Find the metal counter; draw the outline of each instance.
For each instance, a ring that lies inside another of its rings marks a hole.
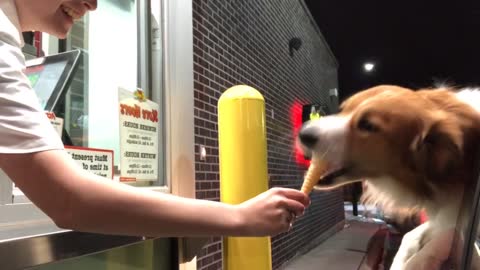
[[[145,240],[143,237],[138,237],[116,236],[68,231],[43,235],[0,242],[0,261],[2,270],[19,269],[23,269],[34,266],[95,253],[118,247],[129,245]]]

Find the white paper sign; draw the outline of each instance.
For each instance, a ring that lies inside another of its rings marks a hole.
[[[149,100],[145,99],[142,92],[136,92],[137,96],[131,91],[119,87],[120,147],[120,168],[121,174],[120,181],[140,181],[153,180],[158,177],[158,135],[159,105]]]
[[[62,136],[63,126],[64,121],[63,118],[57,117],[54,112],[46,112],[46,114],[52,125],[60,137]]]
[[[99,149],[69,146],[65,146],[65,150],[69,153],[72,159],[83,169],[106,178],[113,179],[114,174],[113,155],[114,151],[110,150]]]

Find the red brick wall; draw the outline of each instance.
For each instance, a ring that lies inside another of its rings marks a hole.
[[[258,89],[264,96],[266,103],[269,175],[271,186],[300,187],[304,169],[296,164],[294,152],[294,130],[292,120],[292,112],[300,105],[314,102],[328,105],[328,89],[337,88],[337,68],[336,63],[327,46],[305,9],[302,1],[254,0],[244,1],[205,0],[193,0],[194,52],[196,178],[197,198],[215,200],[219,200],[219,177],[217,129],[217,103],[221,93],[233,85],[246,84]],[[325,193],[312,194],[312,204],[304,217],[297,221],[292,231],[272,238],[273,269],[277,269],[294,256],[303,247],[313,239],[344,219],[342,195],[340,191]],[[222,251],[221,238],[215,238],[204,248],[198,259],[198,269],[222,269]],[[288,42],[293,36],[302,39],[302,47],[292,57],[289,53]],[[199,145],[206,145],[207,159],[202,162],[199,157]]]

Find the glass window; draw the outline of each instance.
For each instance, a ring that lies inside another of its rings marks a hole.
[[[66,40],[61,40],[45,33],[26,34],[27,38],[31,44],[24,51],[27,59],[55,54],[75,49],[81,50],[82,54],[75,76],[64,98],[59,102],[54,110],[56,116],[64,119],[62,139],[65,144],[85,148],[114,151],[114,180],[119,181],[122,174],[120,155],[122,139],[120,135],[119,91],[120,87],[133,93],[138,88],[142,88],[146,98],[158,104],[158,121],[154,126],[158,131],[156,144],[158,171],[147,181],[127,182],[132,185],[164,192],[170,192],[165,175],[164,152],[165,146],[164,122],[163,31],[163,22],[162,1],[110,0],[99,0],[97,11],[89,13],[80,20],[76,21]],[[25,197],[0,169],[0,214],[4,219],[0,220],[1,240],[60,231],[53,222]]]
[[[159,104],[159,121],[155,123],[157,132],[156,153],[157,173],[147,181],[133,181],[127,183],[141,187],[154,187],[162,191],[169,191],[164,175],[164,145],[163,101],[162,52],[161,1],[152,1],[146,4],[140,1],[130,0],[105,0],[99,2],[97,10],[89,13],[80,20],[76,21],[66,40],[60,40],[50,35],[37,33],[41,42],[35,44],[41,48],[34,48],[34,33],[25,35],[26,39],[31,38],[32,53],[27,54],[28,58],[36,57],[35,53],[49,55],[78,48],[82,51],[79,65],[72,83],[63,100],[59,102],[55,110],[56,116],[64,119],[64,128],[62,137],[64,145],[114,151],[114,179],[118,181],[122,173],[120,154],[119,87],[133,92],[138,88],[142,88],[147,98]],[[24,203],[29,201],[17,187],[1,189],[0,203]],[[12,184],[4,177],[0,181],[6,187]]]
[[[84,19],[75,23],[68,39],[67,49],[81,48],[84,52],[83,61],[65,101],[65,129],[70,136],[73,145],[88,147],[114,150],[115,163],[118,167],[119,155],[118,91],[119,86],[128,89],[136,89],[137,85],[137,28],[136,7],[133,1],[105,1],[100,3],[96,11],[88,14]]]
[[[129,0],[120,1],[101,1],[96,11],[90,13],[81,20],[76,22],[66,42],[66,49],[83,49],[83,58],[75,78],[59,113],[61,117],[65,119],[65,130],[72,145],[91,148],[114,150],[114,164],[116,179],[123,174],[121,164],[119,109],[119,87],[132,92],[141,87],[147,97],[160,105],[161,99],[162,81],[160,76],[152,76],[146,79],[151,83],[144,83],[143,73],[152,74],[161,74],[161,60],[160,5],[159,1],[153,1],[152,8],[141,6],[137,1]],[[147,181],[137,181],[130,184],[138,186],[165,186],[163,174],[163,137],[162,118],[156,125],[159,146],[157,162],[158,172],[156,177]],[[143,13],[138,11],[142,8],[147,8],[154,12]],[[147,62],[147,66],[144,70],[145,63],[141,60],[150,57]],[[143,14],[151,14],[149,19],[142,18]],[[151,27],[145,27],[145,23],[150,21]],[[147,49],[152,53],[144,53]]]

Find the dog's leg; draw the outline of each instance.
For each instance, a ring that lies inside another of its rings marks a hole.
[[[419,269],[426,270],[438,270],[449,258],[454,237],[456,232],[454,228],[446,229],[438,232],[432,233],[433,229],[431,226],[429,230],[424,231],[423,239],[422,240],[423,244],[418,252],[412,256],[407,261],[404,269],[409,270],[415,270]]]
[[[391,266],[390,270],[402,270],[406,269],[406,265],[409,259],[417,252],[421,249],[421,244],[424,234],[430,227],[429,222],[427,222],[406,233],[404,236],[398,251],[395,256]]]

